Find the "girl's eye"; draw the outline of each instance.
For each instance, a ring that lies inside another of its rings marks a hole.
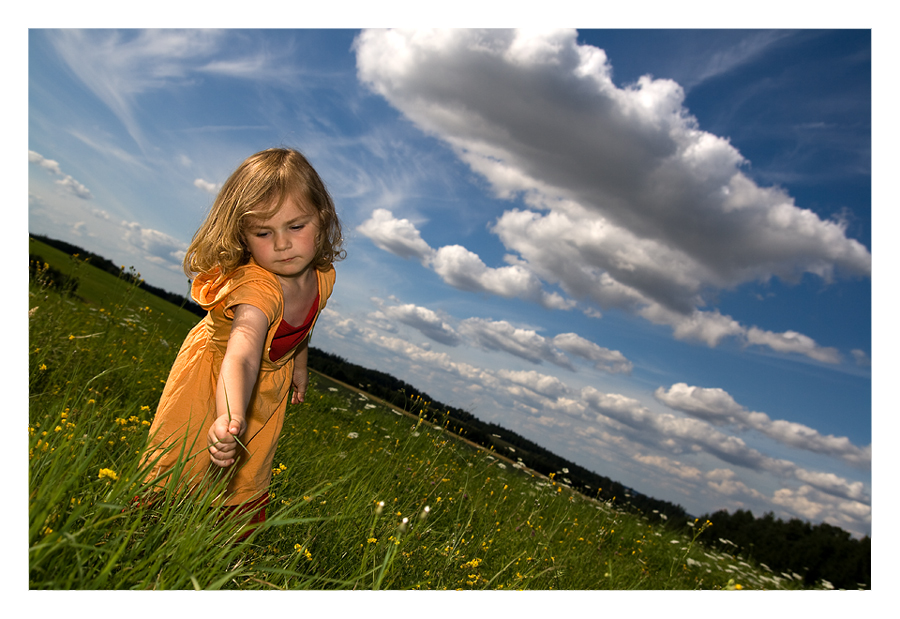
[[[255,233],[255,236],[259,238],[263,238],[263,237],[267,236],[268,232],[262,231]]]

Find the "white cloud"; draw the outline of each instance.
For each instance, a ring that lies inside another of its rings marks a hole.
[[[162,232],[152,229],[146,228],[135,222],[121,222],[123,233],[123,239],[142,253],[144,257],[154,263],[180,272],[187,245],[181,241]]]
[[[837,352],[795,332],[771,333],[705,308],[716,291],[776,277],[795,282],[806,272],[830,281],[836,274],[870,277],[872,256],[862,244],[847,237],[845,222],[824,220],[798,205],[781,188],[757,186],[744,172],[745,159],[727,140],[701,130],[684,106],[684,92],[676,82],[645,77],[622,89],[612,83],[611,68],[602,49],[578,44],[576,31],[445,30],[435,31],[378,30],[362,32],[356,42],[358,77],[426,132],[443,140],[502,197],[521,196],[534,211],[510,211],[500,216],[493,231],[519,258],[515,270],[492,273],[499,281],[489,283],[455,268],[464,264],[484,273],[480,257],[462,248],[447,249],[440,265],[445,280],[459,286],[502,294],[518,284],[515,295],[526,298],[542,285],[532,277],[560,286],[570,297],[639,314],[656,323],[671,325],[677,338],[700,340],[714,347],[725,337],[829,363],[839,362]]]
[[[553,345],[562,350],[595,363],[596,368],[615,373],[629,373],[632,369],[632,363],[620,352],[607,349],[574,333],[563,333],[554,337],[552,341]]]
[[[370,239],[379,248],[404,258],[414,258],[426,265],[434,255],[434,250],[423,240],[415,225],[406,219],[396,219],[391,212],[385,209],[375,209],[370,218],[357,227],[358,231]]]
[[[516,384],[526,387],[532,391],[550,398],[555,399],[567,396],[571,390],[558,378],[533,371],[513,371],[501,369],[495,372],[497,376]]]
[[[678,383],[666,390],[660,386],[654,394],[657,400],[670,407],[719,426],[731,425],[753,429],[783,444],[813,452],[839,458],[853,465],[867,467],[871,465],[871,446],[861,447],[854,445],[848,438],[822,434],[806,425],[784,420],[773,420],[765,413],[749,411],[738,403],[724,390],[717,388],[704,388]]]
[[[434,250],[422,239],[419,230],[407,219],[396,219],[391,211],[379,208],[374,210],[370,218],[357,227],[357,231],[370,239],[378,247],[403,258],[414,258],[435,271],[445,283],[462,290],[495,294],[507,298],[519,298],[536,302],[546,307],[556,309],[569,309],[574,304],[557,293],[545,291],[540,280],[530,269],[518,264],[496,268],[488,267],[478,255],[459,245],[450,245]]]
[[[434,271],[447,283],[459,289],[477,292],[486,292],[509,298],[519,298],[536,302],[553,309],[565,309],[572,305],[557,294],[544,291],[540,280],[532,271],[520,265],[514,265],[496,268],[491,268],[484,264],[478,255],[458,245],[440,247],[430,261]]]
[[[28,153],[29,163],[34,163],[56,175],[63,175],[59,164],[57,161],[44,158],[42,155],[34,151],[29,150]]]
[[[694,310],[686,314],[673,311],[659,304],[652,304],[640,309],[639,314],[646,319],[656,324],[662,324],[671,326],[673,330],[673,335],[676,339],[700,341],[711,347],[717,346],[723,338],[740,336],[746,331],[739,323],[729,316],[723,315],[717,311],[705,311]]]
[[[777,490],[772,498],[772,502],[785,508],[797,515],[812,520],[823,520],[837,526],[852,529],[858,529],[860,523],[871,524],[871,506],[861,502],[851,500],[847,501],[837,500],[833,497],[819,492],[814,488],[805,484],[798,489],[784,488]]]
[[[819,346],[809,337],[794,331],[788,331],[778,334],[754,327],[745,332],[748,344],[765,345],[776,351],[803,354],[820,361],[827,363],[838,363],[841,357],[835,348],[824,348]]]
[[[398,321],[414,328],[430,339],[449,346],[457,346],[460,342],[460,337],[451,325],[434,311],[424,307],[408,304],[389,306],[384,304],[379,298],[373,300],[380,308],[381,316],[391,320]]]
[[[59,185],[72,194],[79,198],[87,200],[93,197],[90,191],[82,184],[74,179],[70,176],[67,175],[63,178],[54,182]]]
[[[546,361],[567,369],[574,369],[571,363],[563,353],[556,349],[551,341],[531,329],[519,328],[505,321],[494,321],[478,318],[470,318],[461,322],[459,329],[460,334],[466,336],[470,342],[485,350],[502,351],[535,363]]]
[[[214,195],[217,194],[220,188],[220,185],[197,177],[193,183],[195,187],[196,187],[206,192]]]
[[[871,367],[871,360],[869,356],[865,351],[858,349],[851,350],[851,354],[853,357],[856,364],[862,367]]]
[[[662,456],[637,453],[631,457],[635,460],[641,463],[655,468],[673,477],[689,481],[697,481],[703,478],[702,472],[698,468],[683,464],[680,461]]]
[[[742,481],[738,479],[734,471],[727,469],[715,469],[705,473],[704,477],[708,487],[720,494],[738,499],[764,500],[764,495],[758,491],[748,486]]]
[[[842,497],[854,501],[864,501],[868,502],[870,498],[865,486],[862,482],[850,482],[832,473],[817,472],[807,471],[799,468],[796,474],[797,479],[833,496]]]
[[[62,176],[62,178],[54,182],[69,193],[81,199],[88,200],[93,197],[89,189],[69,175],[63,173],[58,162],[54,160],[47,159],[37,152],[28,150],[29,162],[38,165],[56,176]]]

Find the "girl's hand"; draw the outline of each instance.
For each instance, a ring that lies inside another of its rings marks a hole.
[[[308,362],[308,340],[307,338],[295,353],[292,377],[292,382],[293,394],[291,400],[291,404],[299,404],[304,402],[309,381]]]
[[[295,367],[292,378],[292,386],[293,392],[291,400],[291,404],[299,404],[304,402],[305,396],[309,381],[309,373],[304,363],[301,369],[300,364],[296,364]]]
[[[241,437],[246,429],[246,425],[243,420],[234,417],[229,421],[228,416],[224,415],[217,418],[210,428],[207,435],[208,447],[211,462],[217,466],[224,468],[233,464],[236,460],[238,453],[239,445],[235,437]]]

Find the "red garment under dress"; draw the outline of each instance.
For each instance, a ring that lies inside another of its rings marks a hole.
[[[269,357],[271,361],[275,361],[279,359],[307,336],[317,312],[319,303],[318,293],[302,326],[296,327],[292,326],[282,319],[272,340],[269,352]]]

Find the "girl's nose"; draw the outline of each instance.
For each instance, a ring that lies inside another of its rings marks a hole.
[[[275,234],[275,248],[278,250],[285,250],[290,248],[291,246],[289,235],[283,234]]]

